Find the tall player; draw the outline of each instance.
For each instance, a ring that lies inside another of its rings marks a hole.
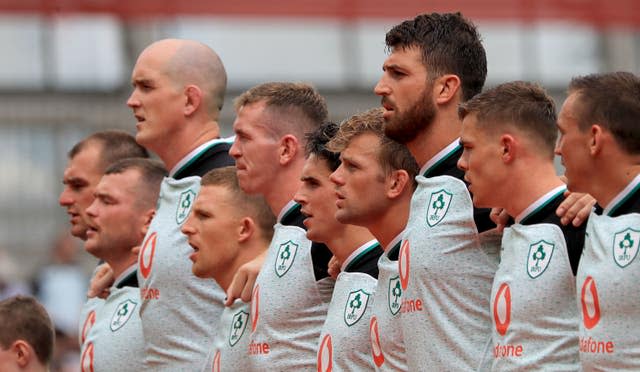
[[[402,294],[397,261],[402,239],[402,235],[409,213],[410,200],[415,186],[414,178],[418,170],[418,165],[405,147],[383,135],[382,109],[374,109],[353,116],[342,123],[340,129],[328,145],[329,149],[340,153],[341,164],[329,178],[335,185],[337,200],[335,217],[340,222],[358,225],[368,228],[385,249],[378,262],[379,276],[373,300],[372,315],[369,325],[372,358],[376,369],[380,371],[398,371],[407,370],[405,347],[399,322],[399,316],[403,306],[401,299]]]
[[[202,177],[200,191],[196,199],[190,215],[182,227],[182,231],[188,238],[189,243],[194,250],[190,257],[193,263],[192,270],[195,275],[202,278],[213,278],[223,290],[227,289],[236,271],[241,265],[254,259],[268,247],[272,237],[275,217],[262,198],[258,196],[248,196],[239,188],[235,167],[225,167],[210,171]],[[247,369],[247,354],[250,330],[249,321],[250,304],[237,300],[232,305],[224,309],[213,340],[213,347],[202,371],[241,371]]]
[[[141,304],[140,311],[146,346],[144,369],[157,371],[196,370],[200,368],[210,349],[215,327],[223,308],[224,292],[213,282],[193,276],[188,258],[193,251],[180,229],[187,217],[200,187],[200,177],[210,169],[234,164],[228,154],[229,140],[220,138],[218,119],[226,87],[226,73],[222,62],[214,51],[199,42],[187,40],[166,39],[153,43],[140,54],[134,67],[131,78],[133,90],[127,102],[137,121],[136,141],[158,155],[170,173],[162,183],[157,211],[140,250],[138,277],[141,288]]]
[[[463,170],[476,207],[503,207],[509,215],[515,219],[515,223],[503,231],[500,263],[494,278],[491,297],[493,370],[514,371],[537,369],[559,371],[578,371],[578,310],[575,304],[575,277],[584,243],[585,223],[578,227],[562,225],[555,211],[565,198],[566,186],[556,174],[553,150],[557,136],[555,104],[540,86],[524,82],[512,82],[503,84],[479,94],[461,105],[459,111],[463,123],[460,141],[464,151],[457,164]]]
[[[494,228],[487,210],[473,209],[471,197],[463,180],[463,173],[455,166],[462,152],[458,139],[461,124],[457,114],[458,105],[481,91],[486,75],[486,55],[475,26],[459,14],[432,14],[419,15],[392,28],[386,35],[386,43],[391,53],[383,65],[383,74],[374,91],[382,97],[386,134],[407,146],[421,167],[417,188],[412,199],[410,219],[407,224],[407,241],[400,253],[399,268],[404,301],[425,306],[408,308],[400,317],[405,340],[409,370],[418,370],[426,365],[435,370],[475,370],[489,363],[490,327],[489,301],[494,272],[497,268],[499,240],[484,233]]]
[[[139,314],[140,297],[136,272],[137,254],[132,252],[132,248],[140,244],[154,215],[156,202],[161,182],[167,172],[159,162],[141,158],[130,158],[116,162],[108,168],[95,189],[93,202],[86,210],[88,228],[85,249],[91,254],[109,264],[116,279],[106,298],[99,306],[88,301],[85,307],[86,318],[81,336],[82,346],[81,371],[136,371],[142,369],[142,361],[139,356],[144,353],[144,342]]]
[[[274,235],[255,284],[251,301],[252,329],[248,360],[252,370],[274,369],[279,370],[312,370],[316,368],[316,350],[321,328],[325,319],[335,281],[328,275],[327,266],[331,253],[324,244],[313,243],[307,238],[303,223],[304,215],[300,212],[301,206],[292,200],[301,183],[300,176],[304,163],[305,133],[313,131],[326,121],[327,111],[325,100],[309,85],[298,83],[266,83],[253,87],[239,96],[235,103],[237,116],[233,126],[237,138],[229,152],[236,160],[238,178],[241,188],[249,194],[263,195],[268,205],[277,217]]]
[[[319,371],[373,370],[373,364],[369,339],[369,322],[371,314],[371,306],[378,276],[377,262],[383,251],[380,245],[366,228],[338,222],[335,217],[337,208],[334,187],[328,176],[340,165],[339,154],[326,150],[326,145],[339,129],[338,125],[329,122],[307,135],[306,158],[301,177],[302,183],[294,198],[302,207],[301,211],[306,217],[303,222],[307,229],[306,235],[308,239],[325,244],[341,264],[341,272],[337,278],[327,316],[321,332],[317,361]]]
[[[640,128],[637,121],[640,116],[640,77],[627,72],[605,73],[574,78],[569,85],[568,95],[559,114],[558,127],[561,133],[555,152],[562,157],[570,190],[591,193],[599,205],[588,218],[586,242],[577,275],[577,294],[580,313],[580,357],[582,370],[640,370],[640,309],[637,303],[640,268],[637,256],[640,240]]]

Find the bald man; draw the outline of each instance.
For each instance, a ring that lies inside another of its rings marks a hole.
[[[140,54],[132,73],[133,91],[127,102],[137,121],[136,142],[156,153],[169,171],[169,176],[162,183],[157,211],[141,247],[138,262],[138,276],[141,298],[140,313],[145,341],[144,369],[156,371],[199,370],[211,346],[215,325],[221,314],[225,295],[221,288],[209,280],[197,278],[192,274],[189,256],[193,251],[180,230],[189,213],[200,187],[200,177],[212,169],[235,164],[228,152],[232,140],[220,138],[218,119],[226,87],[226,72],[220,59],[212,49],[198,42],[186,40],[167,39],[153,43]]]

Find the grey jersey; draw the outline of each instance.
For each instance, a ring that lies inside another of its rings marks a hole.
[[[517,223],[504,230],[502,242],[501,262],[495,276],[491,296],[491,310],[493,322],[492,332],[493,338],[493,371],[519,371],[536,369],[550,371],[578,371],[578,310],[575,304],[575,278],[571,268],[565,236],[559,226],[550,223],[526,224]],[[562,187],[535,203],[544,208],[544,203],[558,198],[566,188]],[[536,214],[534,209],[530,215]]]
[[[79,345],[83,345],[91,328],[92,328],[96,321],[96,316],[97,312],[104,304],[105,300],[97,297],[92,298],[88,298],[82,308],[80,313],[79,334]]]
[[[397,253],[400,247],[401,241],[399,235],[390,243],[385,252],[380,258],[378,264],[379,272],[378,281],[373,300],[372,315],[369,327],[372,357],[377,371],[407,371],[406,352],[400,324],[400,312],[402,292],[398,270]],[[390,253],[397,257],[389,258]]]
[[[252,370],[259,371],[270,369],[281,371],[316,371],[316,354],[320,332],[326,316],[334,283],[334,279],[326,278],[319,281],[315,279],[311,254],[311,241],[307,240],[305,230],[296,226],[286,226],[278,222],[262,268],[256,280],[253,292],[251,308],[252,330],[248,352],[248,358]]]
[[[95,324],[96,316],[96,312],[99,308],[103,306],[105,300],[98,297],[93,297],[91,298],[87,298],[87,300],[83,305],[80,313],[79,320],[80,318],[78,334],[79,345],[82,346],[86,338],[91,327]],[[90,277],[94,278],[100,266],[97,266]]]
[[[213,342],[213,347],[201,372],[208,372],[243,371],[247,369],[247,353],[249,342],[249,334],[251,330],[250,322],[249,318],[250,304],[245,303],[238,299],[230,306],[225,308],[218,323]]]
[[[369,336],[369,325],[374,292],[378,281],[369,274],[358,272],[347,272],[343,270],[339,275],[336,282],[331,302],[321,334],[317,360],[318,366],[318,371],[354,371],[373,370],[374,366],[371,354],[371,346]],[[378,245],[376,241],[365,244],[364,249],[376,249]],[[344,267],[349,263],[342,263]]]
[[[583,370],[640,370],[640,285],[640,259],[637,257],[640,243],[640,210],[635,207],[635,212],[612,217],[613,213],[606,213],[617,208],[608,207],[604,215],[592,213],[587,224],[587,237],[577,276],[577,303],[581,313],[580,330],[580,358]],[[637,202],[639,196],[639,176],[635,179],[636,187],[626,191],[626,195],[619,199],[621,204],[633,195]]]
[[[136,372],[144,369],[141,357],[144,351],[144,343],[141,324],[138,312],[140,301],[138,288],[126,286],[119,287],[120,282],[124,280],[129,275],[135,275],[135,266],[119,277],[111,288],[108,298],[100,303],[94,302],[88,313],[89,322],[93,322],[93,326],[86,327],[86,336],[81,347],[81,372],[117,371],[124,372],[128,371]]]
[[[497,268],[500,242],[500,236],[492,231],[480,234],[476,225],[471,197],[464,182],[454,176],[443,175],[431,177],[417,176],[417,188],[412,198],[410,214],[406,230],[405,241],[400,252],[399,271],[403,292],[400,318],[407,352],[407,362],[410,370],[420,370],[426,367],[433,370],[452,371],[485,369],[489,367],[491,340],[489,302],[494,274]],[[447,158],[449,154],[441,153],[440,157]]]
[[[178,180],[167,177],[162,182],[157,210],[140,250],[138,276],[142,301],[140,312],[146,344],[145,369],[155,371],[200,370],[211,347],[215,326],[222,312],[225,295],[221,288],[212,280],[196,278],[191,271],[192,264],[188,257],[193,251],[187,242],[186,236],[180,232],[181,226],[186,219],[200,187],[200,177],[192,176]]]

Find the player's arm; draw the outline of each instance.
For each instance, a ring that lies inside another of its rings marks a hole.
[[[114,277],[112,268],[106,263],[102,263],[104,264],[99,265],[94,272],[94,275],[91,279],[89,287],[87,294],[87,297],[91,298],[96,297],[104,299],[108,297],[109,293],[109,289],[114,282],[115,278]]]
[[[565,199],[559,206],[556,211],[556,213],[561,219],[561,224],[566,225],[571,224],[576,227],[582,225],[587,219],[597,201],[591,195],[584,193],[578,193],[567,191],[565,193]]]
[[[254,285],[266,258],[267,250],[266,250],[251,261],[241,266],[236,272],[232,281],[227,290],[226,297],[225,306],[230,306],[238,298],[245,302],[250,302]]]
[[[333,279],[337,279],[337,277],[340,273],[342,264],[334,255],[330,260],[328,264],[328,268],[327,270],[329,274]]]

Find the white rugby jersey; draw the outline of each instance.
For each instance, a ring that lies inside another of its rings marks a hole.
[[[517,371],[537,369],[548,371],[575,371],[579,370],[578,341],[578,310],[575,304],[575,279],[568,253],[570,249],[579,257],[584,239],[575,239],[572,233],[565,234],[562,228],[584,235],[584,228],[562,227],[555,211],[564,198],[565,186],[559,186],[540,198],[516,218],[516,223],[505,229],[502,240],[501,262],[495,276],[491,296],[491,305],[493,345],[493,371]]]
[[[369,327],[371,346],[371,352],[376,371],[408,371],[406,360],[406,351],[400,323],[400,312],[402,297],[402,291],[398,269],[398,253],[402,242],[401,233],[390,242],[384,254],[380,257],[378,265],[379,271],[378,281],[373,300],[372,314]]]
[[[337,278],[327,316],[321,332],[317,359],[318,371],[354,371],[373,370],[374,366],[371,354],[371,349],[369,335],[369,327],[373,297],[378,280],[370,274],[357,270],[358,262],[368,256],[379,258],[382,251],[379,244],[375,239],[366,243],[357,249],[343,262],[341,272]]]
[[[577,276],[577,304],[580,311],[580,359],[583,370],[640,370],[640,285],[640,262],[637,257],[640,241],[640,174],[610,203],[601,214],[597,211],[592,212],[587,223],[587,237]]]
[[[274,233],[262,268],[257,278],[253,291],[251,307],[251,330],[248,357],[251,371],[263,371],[269,369],[281,371],[316,371],[316,354],[321,329],[325,320],[335,281],[330,276],[316,281],[312,256],[312,242],[306,238],[306,230],[296,225],[287,225],[283,223],[300,222],[303,218],[298,204],[290,202],[282,211],[274,228]]]
[[[246,303],[237,298],[232,305],[223,310],[220,321],[218,323],[213,342],[213,347],[201,372],[245,371],[248,367],[248,363],[247,359],[249,340],[249,334],[251,330],[250,321],[250,303]]]
[[[122,372],[136,372],[144,369],[141,356],[144,352],[144,342],[141,324],[138,312],[140,301],[135,271],[136,267],[132,266],[120,275],[115,281],[106,300],[98,302],[94,301],[83,322],[84,333],[84,339],[81,345],[81,372],[117,371]]]
[[[225,294],[217,284],[209,279],[201,279],[194,276],[189,256],[193,251],[189,245],[186,237],[180,230],[189,213],[200,188],[200,176],[190,174],[191,169],[202,171],[209,167],[224,165],[229,156],[225,149],[229,147],[229,139],[217,139],[204,144],[183,159],[162,183],[156,211],[140,250],[138,264],[138,275],[141,301],[140,312],[145,340],[145,370],[162,371],[188,370],[195,371],[201,368],[210,350],[216,326],[222,312]],[[180,174],[183,178],[175,179],[176,174]]]
[[[494,274],[497,268],[500,242],[500,236],[492,230],[483,233],[479,230],[480,222],[484,223],[483,228],[490,226],[487,210],[483,216],[484,222],[477,218],[468,189],[462,179],[463,174],[456,166],[457,160],[463,152],[457,140],[439,153],[423,167],[422,175],[416,177],[418,185],[413,195],[405,239],[398,262],[400,279],[403,291],[400,317],[407,355],[408,370],[420,370],[426,366],[433,370],[451,371],[456,370],[475,370],[489,368],[491,339],[490,295]]]

